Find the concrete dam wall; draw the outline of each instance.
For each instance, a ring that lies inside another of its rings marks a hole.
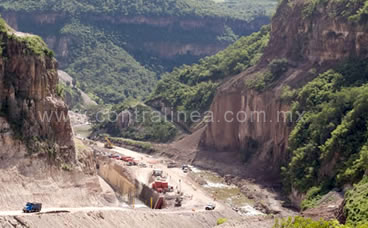
[[[151,197],[152,199],[152,205],[154,206],[161,196],[151,188],[147,184],[143,183],[136,179],[135,175],[130,172],[129,168],[125,167],[118,161],[107,159],[99,159],[99,165],[98,174],[118,193],[130,204],[134,203],[133,202],[134,198],[137,198],[147,205],[149,207],[151,207]]]

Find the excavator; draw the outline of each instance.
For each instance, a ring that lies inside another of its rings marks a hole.
[[[105,148],[109,149],[113,149],[113,145],[109,139],[107,138],[109,137],[105,137],[106,143],[104,145]]]

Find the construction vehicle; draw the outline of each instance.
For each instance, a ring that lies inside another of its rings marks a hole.
[[[108,157],[112,159],[115,159],[120,160],[121,156],[117,154],[113,155],[109,155]]]
[[[179,196],[178,196],[175,201],[175,207],[181,207],[182,205],[183,197]]]
[[[130,166],[136,166],[139,164],[137,162],[133,160],[134,161],[129,161],[127,165]]]
[[[24,208],[23,207],[23,212],[25,213],[29,213],[40,212],[42,208],[42,204],[40,203],[33,203],[27,202]]]
[[[104,145],[105,148],[109,149],[113,149],[113,145],[110,140],[109,140],[107,136],[105,137],[106,143]]]
[[[164,204],[164,199],[165,198],[161,197],[156,201],[154,208],[152,209],[162,209]]]
[[[119,159],[126,162],[133,162],[134,160],[134,158],[129,156],[123,156]]]
[[[142,168],[147,168],[147,165],[144,163],[139,163],[139,165],[138,166]]]
[[[205,208],[205,210],[214,210],[216,206],[215,204],[212,203],[208,204]]]
[[[177,166],[178,165],[174,162],[170,162],[169,164],[168,162],[167,168],[176,168]]]
[[[155,169],[154,168],[153,173],[152,175],[156,177],[161,177],[163,175],[163,171],[160,169]]]
[[[155,181],[152,185],[152,189],[153,189],[160,193],[164,193],[169,191],[169,187],[167,182]]]

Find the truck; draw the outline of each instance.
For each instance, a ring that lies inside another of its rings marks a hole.
[[[42,208],[42,204],[40,203],[33,203],[27,202],[24,208],[23,207],[23,212],[25,213],[29,213],[40,212]]]

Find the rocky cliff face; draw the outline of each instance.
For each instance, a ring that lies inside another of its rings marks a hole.
[[[75,160],[75,153],[74,144],[72,138],[72,131],[68,115],[68,110],[61,98],[57,96],[57,86],[58,82],[57,67],[57,63],[47,48],[40,39],[32,35],[17,33],[6,26],[1,29],[0,36],[2,55],[0,59],[0,112],[3,120],[9,123],[15,135],[27,144],[29,153],[37,153],[63,162]],[[7,152],[6,147],[0,147],[1,154]],[[6,138],[0,138],[2,143],[9,144],[2,140]],[[2,126],[8,126],[5,122]]]
[[[293,88],[300,87],[317,75],[311,72],[323,70],[333,66],[349,57],[368,58],[368,31],[363,24],[354,23],[343,17],[330,17],[328,12],[333,11],[333,1],[329,1],[326,5],[318,6],[313,17],[302,16],[306,1],[301,0],[283,1],[272,21],[271,39],[262,59],[258,65],[224,83],[218,90],[210,111],[214,112],[214,121],[208,124],[205,131],[202,135],[201,146],[208,150],[223,152],[229,151],[242,153],[244,158],[249,161],[251,167],[263,171],[270,176],[273,172],[277,177],[281,165],[287,156],[288,138],[292,125],[285,116],[290,107],[287,103],[283,103],[280,98],[281,91],[284,85],[288,85]],[[285,73],[267,89],[262,92],[247,88],[244,82],[265,71],[268,65],[272,60],[286,58],[290,66],[289,70]],[[300,117],[294,115],[291,120],[295,121]],[[232,117],[234,121],[225,121]],[[235,117],[239,114],[240,120]],[[234,113],[233,117],[228,112]],[[244,117],[246,112],[247,118]]]
[[[169,16],[125,16],[117,15],[113,16],[105,15],[82,15],[80,21],[86,21],[96,26],[105,25],[106,28],[113,28],[114,32],[124,34],[118,38],[127,43],[123,48],[127,50],[140,62],[142,57],[149,56],[156,58],[162,58],[165,63],[171,67],[183,62],[187,63],[191,63],[205,56],[212,55],[228,46],[231,42],[216,40],[216,36],[221,37],[225,32],[226,26],[230,27],[236,35],[247,35],[258,30],[263,25],[269,23],[269,18],[265,16],[261,16],[247,23],[243,20],[219,18],[213,18]],[[8,12],[1,12],[2,16],[12,27],[42,36],[50,48],[54,51],[63,68],[68,62],[73,45],[81,45],[79,38],[69,34],[60,33],[60,29],[71,21],[70,16],[64,13],[56,13],[36,12],[32,13]],[[200,38],[206,34],[210,34],[208,37]]]

